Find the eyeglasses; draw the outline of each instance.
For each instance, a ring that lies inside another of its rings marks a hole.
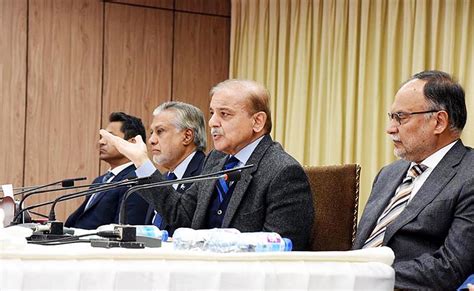
[[[439,110],[428,110],[430,111],[411,112],[402,112],[388,113],[389,120],[392,121],[394,118],[400,125],[402,124],[402,120],[407,119],[410,117],[408,116],[419,114],[423,114],[430,113],[439,112]]]

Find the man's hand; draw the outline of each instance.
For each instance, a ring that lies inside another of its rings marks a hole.
[[[147,147],[139,134],[134,139],[135,143],[130,142],[112,134],[105,130],[101,128],[100,134],[106,141],[108,143],[114,146],[121,153],[133,162],[137,168],[139,167],[149,159],[147,153]]]

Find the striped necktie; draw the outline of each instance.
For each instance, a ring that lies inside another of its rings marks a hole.
[[[382,246],[383,241],[386,229],[388,225],[398,217],[398,216],[404,209],[408,203],[411,193],[413,189],[414,183],[415,178],[422,174],[428,167],[421,164],[417,164],[412,166],[408,172],[408,174],[401,184],[397,189],[394,195],[387,206],[382,213],[377,222],[377,224],[369,237],[362,248],[377,247]]]

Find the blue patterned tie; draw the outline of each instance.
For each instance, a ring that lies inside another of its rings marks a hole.
[[[111,171],[109,171],[102,177],[101,182],[102,183],[104,183],[109,182],[107,181],[115,176]],[[84,210],[84,211],[88,209],[92,204],[92,203],[98,195],[100,193],[96,193],[92,194],[88,201]]]
[[[153,219],[153,225],[157,226],[160,229],[162,229],[162,226],[163,220],[161,215],[155,211],[155,215]],[[166,177],[168,181],[169,180],[176,180],[177,178],[177,177],[173,172],[169,172]]]
[[[223,178],[220,178],[216,184],[218,193],[218,197],[220,204],[225,199],[227,194],[229,191],[229,182],[224,180]],[[239,161],[235,156],[231,156],[226,162],[224,166],[224,170],[232,169],[238,165]]]

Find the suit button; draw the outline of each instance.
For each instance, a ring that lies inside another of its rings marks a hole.
[[[222,210],[219,209],[217,212],[218,215],[221,215],[222,214]]]

